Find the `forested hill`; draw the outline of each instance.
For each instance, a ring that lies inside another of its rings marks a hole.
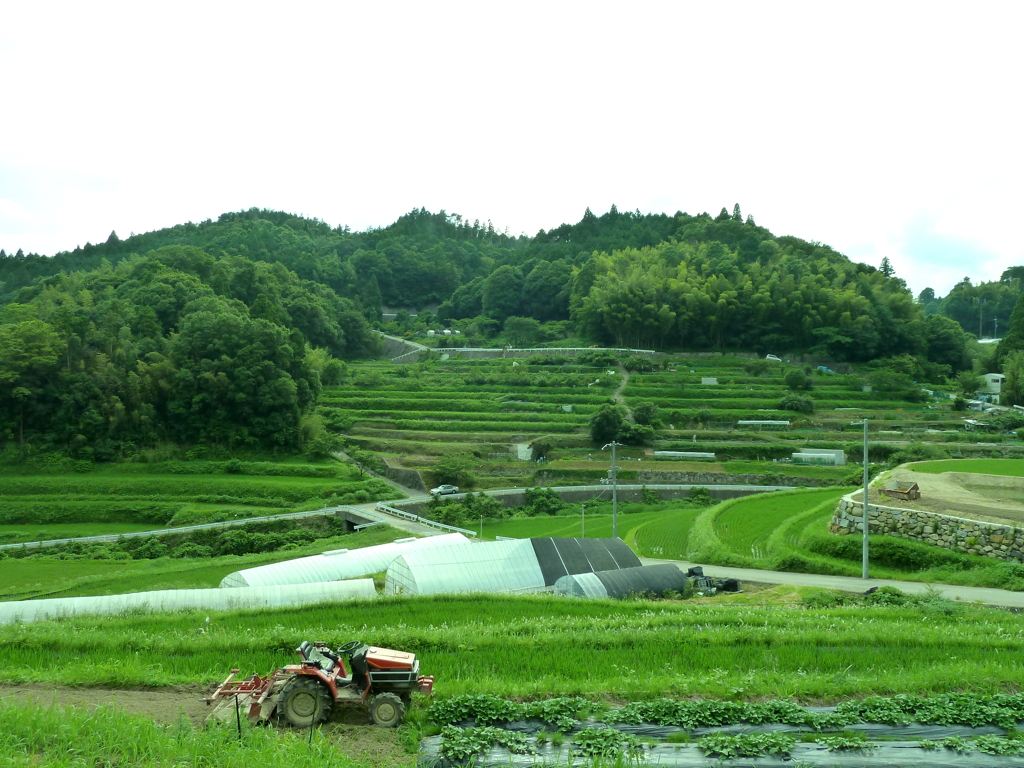
[[[834,359],[865,360],[907,352],[955,371],[968,365],[961,326],[941,316],[926,317],[900,278],[852,261],[827,246],[789,236],[777,237],[736,208],[718,215],[644,214],[612,210],[598,217],[587,211],[579,222],[517,238],[451,214],[414,210],[388,227],[359,233],[279,212],[256,210],[225,214],[216,221],[182,225],[120,240],[113,232],[107,242],[48,257],[18,255],[0,257],[0,292],[8,301],[40,275],[91,269],[166,245],[187,245],[222,254],[277,264],[358,304],[372,320],[382,305],[416,307],[438,304],[438,319],[484,337],[497,331],[508,317],[525,316],[544,322],[570,321],[575,332],[597,342],[676,349],[738,349],[782,353],[808,350]]]
[[[369,356],[377,351],[377,340],[357,306],[318,282],[302,281],[281,265],[234,256],[213,256],[194,246],[171,245],[91,269],[46,277],[19,291],[16,299],[0,309],[0,446],[14,447],[18,454],[58,449],[80,458],[110,459],[165,442],[215,444],[237,448],[313,449],[328,437],[313,409],[322,384],[340,380],[345,365],[336,358]]]

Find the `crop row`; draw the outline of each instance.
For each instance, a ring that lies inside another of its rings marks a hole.
[[[424,391],[431,396],[447,392],[464,396],[478,394],[506,395],[513,392],[518,395],[555,396],[597,395],[603,390],[611,389],[618,380],[608,376],[606,380],[601,380],[601,385],[587,386],[549,387],[534,387],[529,385],[512,383],[501,385],[494,384],[478,385],[460,384],[456,386],[437,385],[424,387]],[[374,396],[394,392],[406,397],[405,393],[416,391],[407,385],[403,386],[374,386],[370,388],[357,388],[349,389],[337,387],[326,389],[322,396],[327,401],[337,398],[341,398],[348,394],[367,396],[370,391]]]
[[[98,474],[94,475],[77,475],[72,478],[40,475],[3,477],[4,496],[84,494],[125,498],[158,497],[162,499],[191,499],[199,495],[246,496],[264,498],[281,498],[295,502],[346,492],[354,483],[330,479],[286,477],[282,478],[195,475],[185,476],[119,476]]]
[[[714,409],[719,410],[737,409],[774,410],[778,408],[781,397],[769,399],[759,399],[751,397],[722,398],[699,395],[694,397],[679,396],[670,398],[650,397],[630,397],[629,401],[634,406],[640,402],[651,402],[663,409],[676,408]],[[819,400],[811,394],[816,410],[822,411],[840,408],[850,408],[882,410],[890,411],[906,407],[906,403],[898,401],[879,401],[866,404],[860,401],[842,400]]]
[[[400,430],[413,431],[454,432],[507,432],[511,430],[519,432],[538,433],[570,433],[582,428],[581,422],[567,423],[555,421],[522,421],[510,422],[472,421],[419,421],[399,419],[392,422],[367,420],[362,422],[380,428],[387,428],[391,426]]]
[[[742,724],[777,724],[804,727],[817,731],[838,729],[856,724],[906,725],[912,723],[952,726],[997,726],[1014,729],[1024,718],[1024,694],[993,694],[949,693],[925,697],[916,695],[876,696],[842,702],[830,709],[808,708],[784,699],[756,702],[731,701],[710,699],[684,700],[663,698],[629,703],[619,708],[603,711],[592,702],[580,697],[566,697],[527,702],[515,702],[502,697],[489,695],[461,695],[437,700],[430,707],[429,718],[438,725],[455,725],[470,720],[481,726],[520,720],[537,719],[563,732],[574,728],[590,714],[597,723],[672,726],[688,730]]]
[[[466,412],[449,409],[434,411],[393,411],[363,410],[347,411],[346,414],[354,420],[363,420],[385,418],[392,420],[397,419],[412,421],[481,421],[481,414],[477,412]],[[527,413],[500,413],[486,414],[486,421],[498,424],[502,422],[541,422],[581,424],[586,422],[586,417],[582,415],[555,413]]]
[[[511,411],[525,411],[552,412],[561,411],[562,405],[572,405],[574,409],[581,408],[590,408],[594,409],[602,403],[607,402],[607,398],[594,398],[595,403],[566,403],[563,398],[553,403],[486,399],[442,398],[435,394],[432,399],[415,399],[378,397],[372,398],[350,398],[324,402],[321,406],[348,411],[404,411],[413,412],[458,410],[462,412],[485,413],[489,414]]]

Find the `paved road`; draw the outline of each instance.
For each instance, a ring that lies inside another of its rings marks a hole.
[[[642,558],[643,564],[673,563],[684,569],[698,565],[702,566],[706,575],[716,578],[736,578],[743,582],[819,587],[857,593],[862,593],[871,587],[894,586],[909,594],[921,594],[933,588],[946,598],[1003,607],[1024,608],[1024,593],[996,589],[882,579],[862,579],[854,577],[835,576],[727,567],[671,560]],[[445,531],[378,510],[375,503],[345,505],[345,507],[381,519],[388,524],[415,535],[439,535]],[[150,531],[119,535],[124,537],[145,536],[166,532],[178,533],[182,531],[238,525],[257,520],[287,517],[299,517],[331,513],[337,508],[309,512],[293,513],[265,518],[253,518],[157,531]],[[103,541],[116,540],[120,536],[101,536],[49,541],[42,544],[65,543],[71,541]],[[394,486],[414,497],[404,501],[421,501],[429,497],[389,481]],[[591,490],[595,492],[609,490],[608,485],[592,486],[569,486],[574,490]],[[486,492],[496,495],[522,492],[520,488]],[[39,541],[25,544],[5,545],[1,547],[39,546]],[[774,487],[757,486],[758,490],[770,490]],[[751,488],[748,486],[719,486],[731,488]]]
[[[715,578],[735,578],[743,582],[820,587],[861,594],[872,587],[893,586],[908,594],[921,594],[933,589],[949,599],[1007,607],[1024,608],[1024,593],[997,589],[870,578],[866,580],[854,577],[784,572],[717,566],[671,560],[640,558],[644,564],[672,563],[684,570],[699,565],[703,568],[705,575]]]

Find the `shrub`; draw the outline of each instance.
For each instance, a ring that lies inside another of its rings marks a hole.
[[[652,427],[638,424],[631,424],[624,421],[617,435],[617,439],[623,443],[629,445],[638,445],[647,444],[653,441],[654,437],[654,431]]]
[[[618,364],[618,360],[614,353],[608,350],[597,349],[595,350],[587,350],[579,353],[576,357],[577,362],[582,365],[601,367],[613,366]]]
[[[659,419],[659,406],[651,402],[645,402],[637,405],[633,410],[634,418],[638,424],[645,425],[654,426]]]
[[[810,414],[814,412],[815,408],[814,402],[811,398],[801,395],[790,394],[782,398],[778,405],[779,410],[793,411],[805,414]]]
[[[567,506],[553,489],[542,487],[538,488],[525,488],[525,506],[530,516],[545,514],[554,515]]]
[[[756,377],[761,375],[768,371],[770,364],[767,360],[761,359],[757,359],[745,363],[743,367],[745,372],[749,375]]]
[[[799,369],[792,369],[785,375],[784,380],[787,386],[793,390],[807,390],[811,389],[813,383],[812,379]]]
[[[657,368],[656,362],[647,357],[638,355],[634,355],[626,358],[622,363],[623,367],[628,371],[633,372],[654,372]]]
[[[212,551],[210,547],[204,546],[191,542],[187,542],[173,549],[172,557],[177,558],[207,558],[212,556]]]

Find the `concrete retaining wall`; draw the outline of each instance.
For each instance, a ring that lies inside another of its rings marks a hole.
[[[567,488],[557,488],[553,489],[564,502],[572,504],[578,504],[590,501],[600,494],[604,502],[611,501],[611,488],[608,486],[597,489],[593,487]],[[710,497],[716,500],[724,500],[767,492],[775,488],[725,488],[707,487]],[[499,491],[485,491],[484,493],[500,500],[505,508],[525,505],[525,490],[514,489]],[[387,502],[387,504],[419,515],[424,515],[429,505],[429,500],[401,500]],[[690,488],[666,488],[648,487],[648,491],[657,493],[660,500],[666,500],[686,498],[690,493]],[[637,502],[642,501],[643,489],[639,487],[620,487],[617,495],[620,503]]]
[[[1024,530],[1012,526],[984,522],[924,511],[877,505],[868,503],[869,533],[875,535],[885,535],[919,541],[959,552],[984,556],[1009,561],[1024,562]],[[862,503],[853,500],[853,493],[841,498],[830,522],[830,532],[838,535],[861,534],[863,530]]]
[[[711,472],[678,472],[658,470],[639,470],[637,474],[637,483],[668,484],[721,485],[725,484],[740,485],[778,485],[790,487],[825,487],[829,485],[829,480],[814,478],[800,478],[754,474],[731,474]],[[620,469],[628,469],[627,465]]]
[[[427,488],[420,474],[417,470],[404,468],[397,468],[387,465],[383,476],[408,488],[426,492]]]

